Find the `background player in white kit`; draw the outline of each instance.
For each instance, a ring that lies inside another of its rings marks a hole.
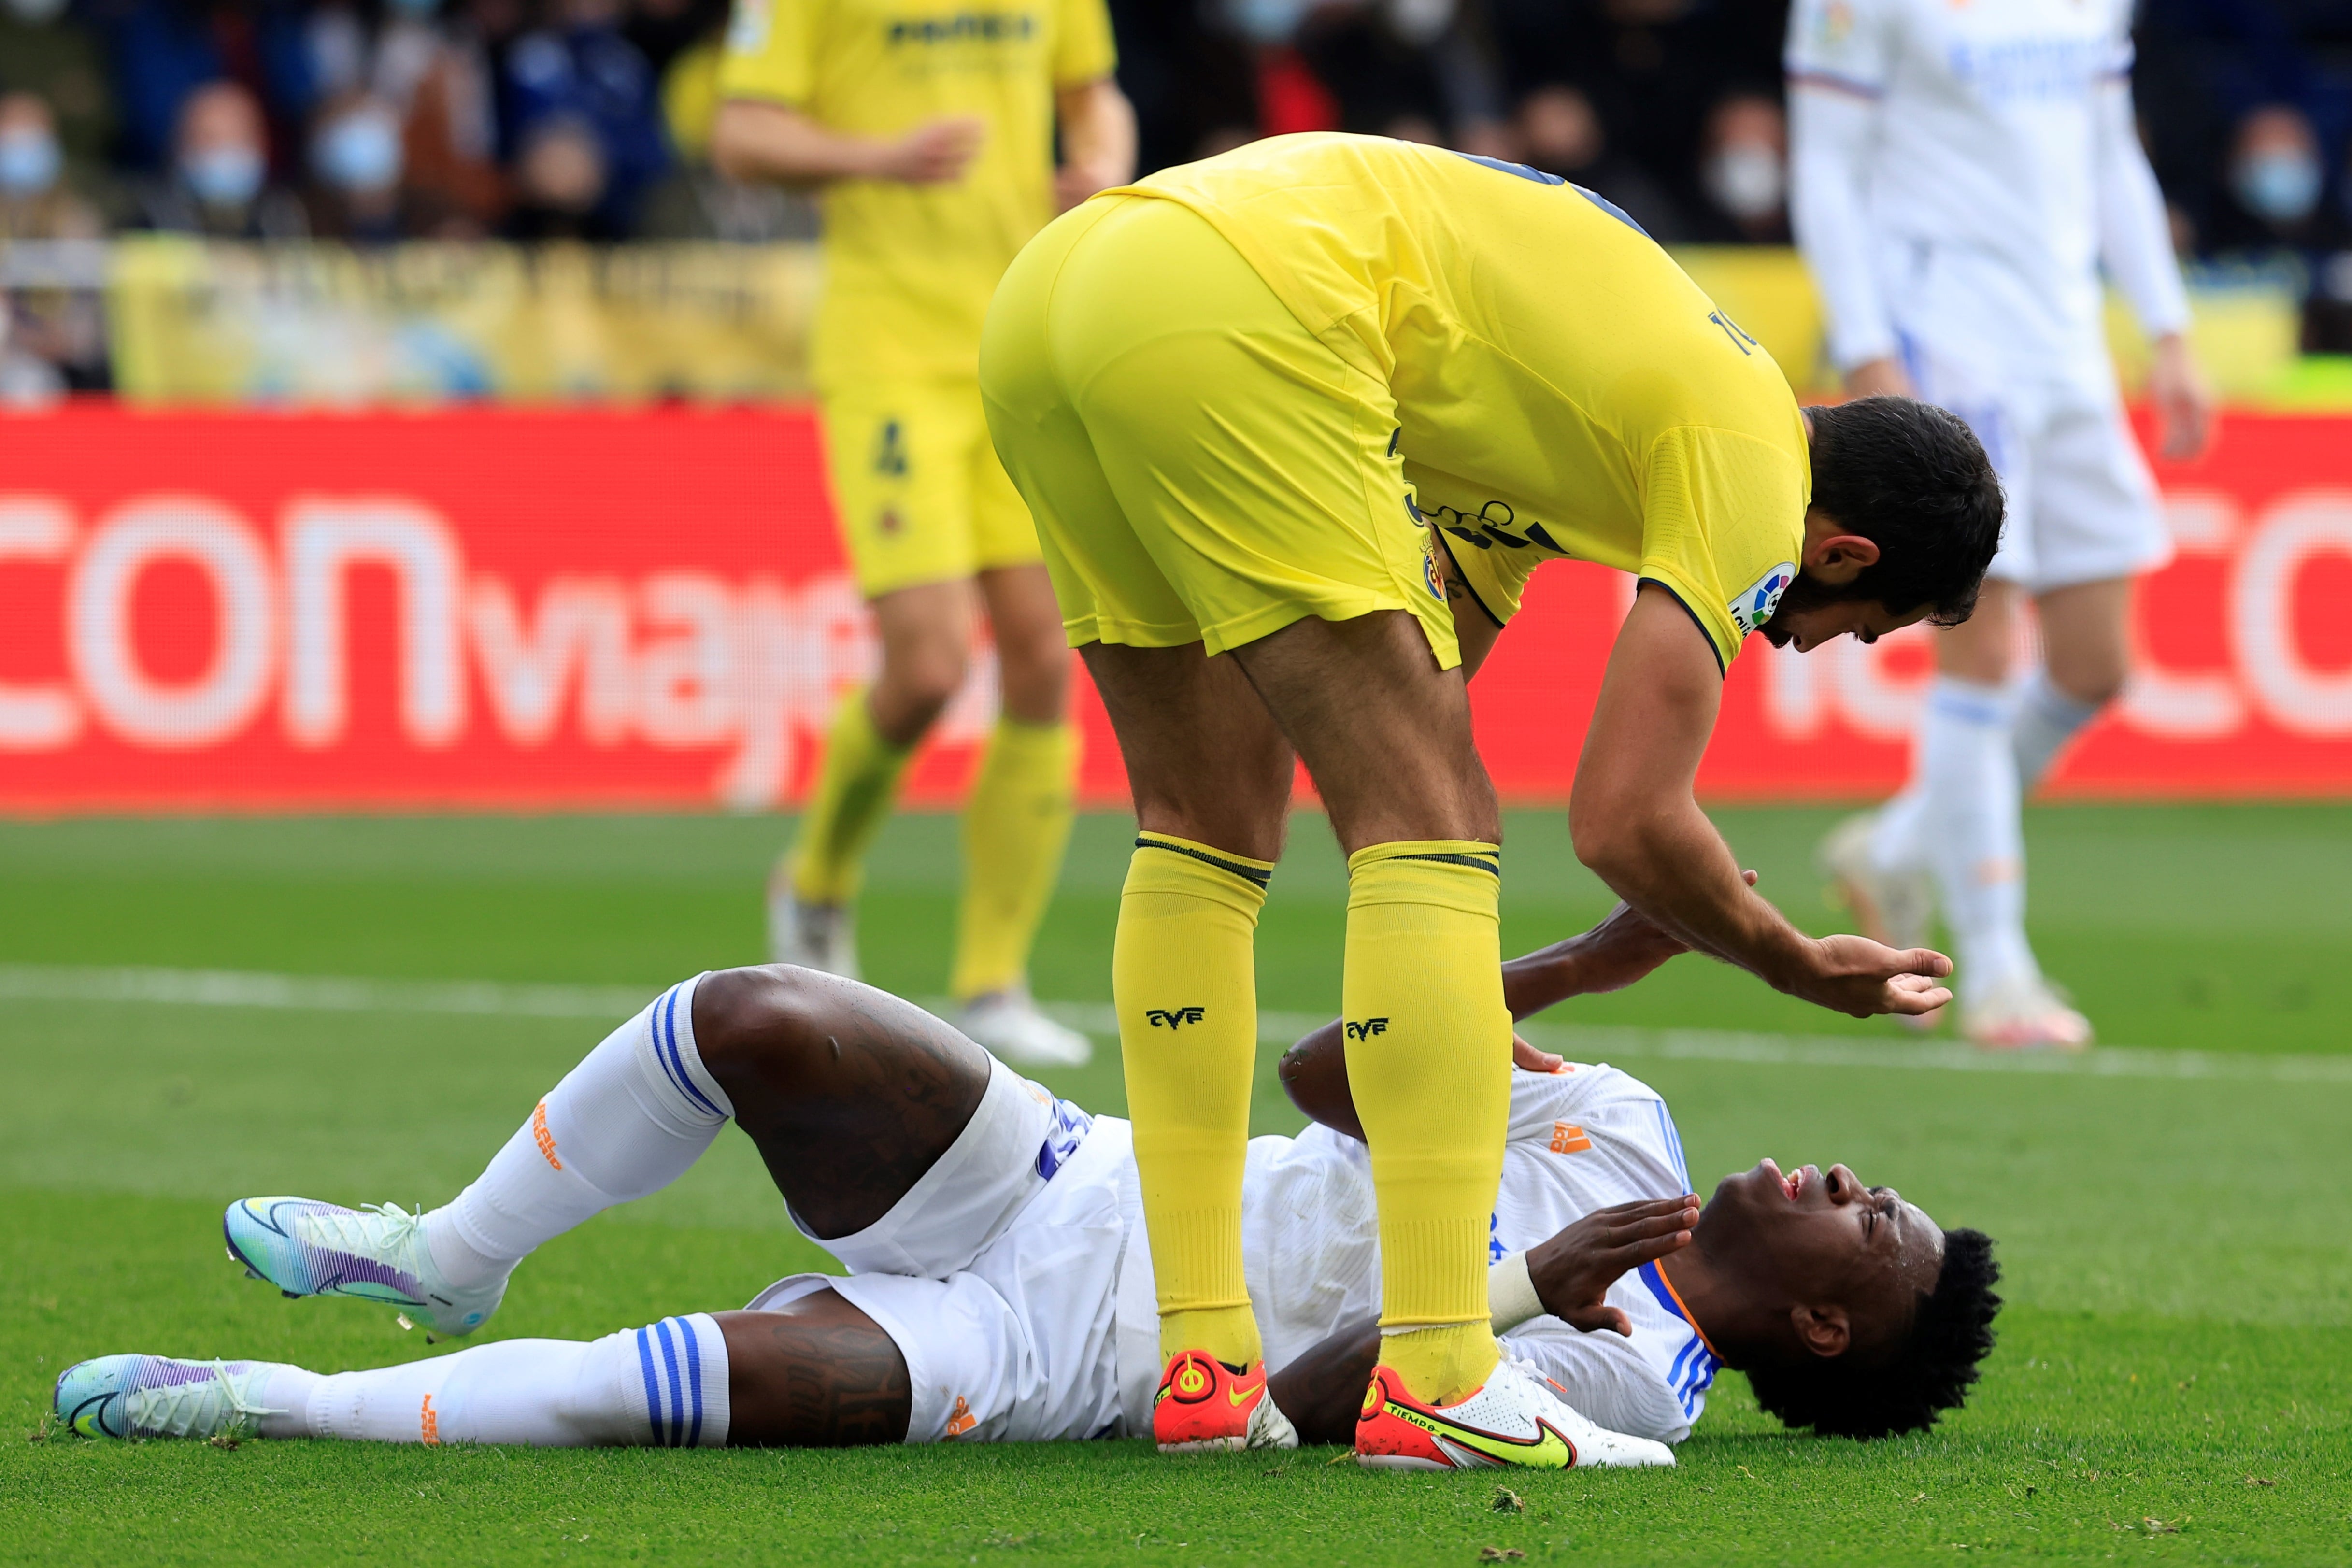
[[[1829,314],[1831,351],[1853,394],[1906,393],[1946,406],[1973,426],[2005,484],[2009,521],[1973,618],[1937,633],[1937,674],[1922,720],[1910,784],[1885,809],[1844,825],[1823,847],[1823,859],[1875,938],[1903,947],[1924,941],[1937,889],[1953,935],[1962,1032],[1986,1047],[2084,1046],[2092,1030],[2045,981],[2025,937],[2021,803],[2065,744],[2121,689],[2128,667],[2127,620],[2133,578],[2165,563],[2170,548],[2151,481],[2124,418],[2102,328],[2101,267],[2128,300],[2155,349],[2148,395],[2161,416],[2166,456],[2190,457],[2204,445],[2211,406],[2185,336],[2189,316],[2159,193],[2136,132],[2129,88],[2131,0],[1796,0],[1788,39],[1794,227]],[[2015,689],[2008,682],[2023,597],[2038,609],[2044,664]]]

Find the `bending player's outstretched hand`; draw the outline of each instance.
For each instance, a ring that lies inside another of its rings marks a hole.
[[[1700,1200],[1694,1194],[1677,1197],[1633,1201],[1593,1211],[1528,1251],[1528,1276],[1546,1311],[1584,1332],[1610,1330],[1629,1338],[1633,1328],[1624,1312],[1605,1303],[1606,1291],[1626,1272],[1686,1247],[1699,1216]]]
[[[1885,1014],[1919,1015],[1932,1012],[1952,1001],[1952,992],[1938,983],[1952,973],[1952,963],[1947,956],[1928,949],[1894,950],[1859,935],[1832,935],[1811,943],[1812,971],[1793,993],[1818,1005],[1858,1017]]]

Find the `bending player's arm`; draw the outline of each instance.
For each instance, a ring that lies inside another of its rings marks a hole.
[[[1063,211],[1076,206],[1100,191],[1125,184],[1133,177],[1137,149],[1137,128],[1134,111],[1114,80],[1107,77],[1078,85],[1055,89],[1055,109],[1064,157],[1055,175],[1057,203]]]
[[[1855,936],[1806,937],[1746,884],[1731,852],[1695,799],[1695,776],[1717,718],[1722,676],[1710,639],[1670,591],[1644,582],[1615,644],[1578,767],[1570,804],[1571,834],[1579,858],[1632,906],[1687,945],[1746,968],[1778,989],[1852,1016],[1928,1012],[1950,998],[1930,977],[1949,973],[1949,961],[1926,949],[1898,952]]]
[[[761,98],[735,98],[722,103],[714,125],[711,148],[714,163],[729,179],[812,188],[845,179],[870,179],[918,184],[946,183],[959,178],[981,142],[986,127],[977,117],[953,117],[927,121],[897,137],[871,137],[833,130],[793,107]]]
[[[1604,1294],[1625,1272],[1688,1246],[1700,1206],[1697,1198],[1688,1195],[1620,1204],[1586,1215],[1525,1255],[1539,1309],[1586,1332],[1607,1331],[1630,1336],[1631,1325],[1622,1311],[1605,1305]],[[1269,1392],[1305,1443],[1346,1443],[1350,1441],[1379,1354],[1381,1336],[1377,1318],[1369,1318],[1328,1336],[1268,1378]],[[1498,1332],[1516,1325],[1497,1323]]]
[[[2096,111],[2099,140],[2097,191],[2101,260],[2137,316],[2153,349],[2147,394],[2161,420],[2163,456],[2177,461],[2196,457],[2207,441],[2213,410],[2212,399],[2189,342],[2189,309],[2171,243],[2170,227],[2162,195],[2139,139],[2127,80],[2120,76],[2102,88]]]

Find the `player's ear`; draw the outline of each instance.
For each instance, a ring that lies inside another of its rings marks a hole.
[[[1841,1355],[1850,1347],[1852,1337],[1850,1320],[1844,1308],[1836,1304],[1811,1305],[1801,1303],[1790,1308],[1791,1323],[1800,1343],[1811,1354],[1826,1359]]]
[[[1806,513],[1803,549],[1803,571],[1816,581],[1839,588],[1851,583],[1864,570],[1877,563],[1882,552],[1876,541],[1843,530],[1837,521],[1815,507]]]

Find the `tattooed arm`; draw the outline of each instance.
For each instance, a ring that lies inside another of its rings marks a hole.
[[[911,1381],[905,1359],[891,1337],[867,1315],[830,1289],[818,1290],[774,1311],[739,1311],[716,1314],[729,1352],[730,1446],[840,1447],[898,1443],[906,1440],[911,1412]]]
[[[1465,680],[1475,678],[1498,637],[1501,627],[1467,585],[1443,531],[1433,523],[1426,524],[1435,546],[1435,555],[1454,621]]]

